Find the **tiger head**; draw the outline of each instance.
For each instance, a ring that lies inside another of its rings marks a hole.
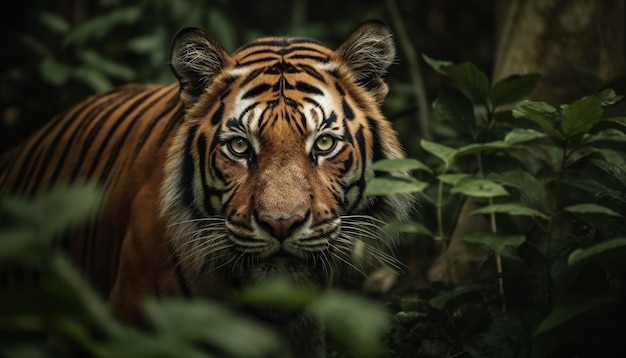
[[[339,272],[367,270],[368,265],[392,265],[396,262],[385,252],[392,239],[381,229],[386,220],[405,220],[413,203],[410,196],[364,197],[366,183],[376,174],[368,167],[374,160],[404,156],[395,132],[379,109],[388,91],[384,76],[396,57],[391,31],[381,22],[369,21],[357,28],[335,52],[311,39],[287,37],[260,38],[230,55],[213,39],[199,29],[183,29],[172,42],[171,67],[180,84],[180,95],[185,108],[185,119],[169,152],[162,192],[162,213],[168,222],[175,254],[193,292],[203,294],[217,281],[244,284],[254,283],[265,278],[283,276],[304,284],[328,285]]]

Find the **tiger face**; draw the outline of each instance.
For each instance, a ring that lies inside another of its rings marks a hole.
[[[162,192],[162,213],[168,222],[175,253],[192,290],[203,294],[215,276],[236,285],[254,283],[266,278],[285,277],[301,283],[325,286],[347,271],[366,271],[368,265],[394,265],[394,260],[384,251],[392,239],[380,229],[387,219],[404,220],[412,204],[411,198],[403,195],[370,198],[363,195],[366,184],[375,174],[367,168],[376,159],[403,157],[396,134],[379,109],[388,91],[383,77],[396,56],[391,33],[384,24],[372,21],[362,25],[335,51],[309,39],[280,37],[261,38],[228,55],[217,42],[198,29],[185,29],[174,38],[170,64],[180,83],[181,97],[185,106],[185,120],[169,152]]]

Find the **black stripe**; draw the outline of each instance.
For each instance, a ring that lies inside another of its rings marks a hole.
[[[359,153],[362,156],[361,161],[362,159],[361,171],[359,179],[345,189],[347,191],[356,186],[358,189],[359,195],[348,210],[348,212],[352,212],[356,207],[361,200],[365,187],[366,183],[365,178],[365,174],[367,159],[367,150],[365,142],[365,138],[363,134],[364,127],[361,125],[357,131],[354,135]]]
[[[48,171],[48,167],[51,163],[53,156],[59,152],[60,144],[61,140],[67,133],[70,127],[78,121],[83,121],[85,117],[83,112],[89,108],[89,114],[93,115],[97,111],[92,106],[94,101],[98,101],[102,98],[107,96],[108,94],[101,97],[86,101],[76,110],[72,116],[62,118],[59,122],[54,124],[53,128],[61,127],[50,143],[43,148],[46,152],[41,164],[39,166],[38,164],[39,170],[36,174],[29,173],[28,176],[34,178],[28,190],[30,192],[40,188],[43,180],[43,178]],[[70,147],[74,145],[74,143],[65,142],[65,145]],[[49,129],[51,130],[45,133],[52,133],[52,128]],[[63,162],[58,162],[59,167]],[[63,157],[59,160],[66,160]]]
[[[166,102],[165,107],[164,107],[149,125],[147,125],[136,144],[135,149],[129,162],[134,163],[144,145],[158,124],[164,119],[168,120],[166,128],[161,134],[160,139],[164,134],[168,135],[172,127],[178,124],[182,118],[181,117],[182,102],[179,101],[178,93],[173,91],[169,94],[174,96]],[[157,142],[157,148],[160,148],[162,144],[161,142]]]
[[[207,165],[210,165],[207,162],[207,139],[204,133],[201,133],[198,137],[197,143],[198,159],[198,164],[201,177],[204,198],[203,203],[204,208],[206,212],[210,214],[214,212],[210,202],[210,190],[207,186],[208,181],[207,178]]]
[[[298,65],[298,69],[299,68],[309,75],[313,77],[319,81],[325,84],[326,84],[326,82],[323,75],[313,67],[308,65],[300,64],[302,65]]]
[[[258,96],[258,95],[271,89],[272,88],[271,84],[264,83],[259,85],[258,85],[247,91],[242,97],[242,99],[246,99]]]
[[[160,134],[159,138],[157,142],[157,147],[162,147],[163,143],[170,137],[170,133],[176,128],[177,128],[179,124],[183,122],[185,113],[181,102],[177,100],[176,112],[171,115],[173,116],[163,116],[169,119],[168,123],[166,127]]]
[[[318,88],[305,82],[298,81],[297,83],[296,81],[295,89],[302,92],[309,94],[323,95],[323,92]]]
[[[221,121],[223,117],[225,106],[224,102],[221,102],[218,108],[214,113],[211,118],[211,124],[215,126],[216,125],[218,125]]]
[[[88,172],[87,177],[91,178],[100,163],[100,158],[102,158],[107,147],[110,141],[115,139],[114,146],[110,153],[101,177],[99,178],[101,183],[105,181],[114,163],[118,158],[119,151],[125,140],[138,118],[154,104],[160,98],[157,98],[131,118],[128,117],[138,108],[145,103],[147,99],[154,95],[159,89],[147,92],[128,101],[132,101],[126,110],[122,114],[118,116],[116,121],[110,127],[104,139],[100,145],[96,154],[92,161],[92,164]],[[117,129],[124,123],[129,123],[123,131],[121,137],[117,135]]]
[[[294,37],[292,38],[279,38],[268,40],[256,41],[245,45],[239,48],[234,54],[240,53],[247,49],[255,47],[265,47],[263,46],[272,47],[286,47],[293,44],[304,44],[306,43],[314,45],[323,46],[321,42],[308,38]]]
[[[383,150],[381,144],[380,132],[376,121],[368,116],[367,121],[372,138],[373,146],[373,154],[372,161],[377,161],[385,158]]]
[[[194,138],[198,129],[198,125],[193,125],[187,130],[184,152],[179,154],[184,156],[183,160],[182,171],[178,185],[178,188],[182,193],[183,204],[189,207],[193,207],[194,198],[193,191],[193,179],[195,171],[194,162],[192,152]]]

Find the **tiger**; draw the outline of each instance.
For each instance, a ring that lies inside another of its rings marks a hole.
[[[381,229],[386,222],[407,220],[415,201],[408,193],[365,197],[364,190],[373,177],[388,175],[403,177],[406,173],[383,173],[369,168],[374,161],[406,157],[395,130],[380,109],[388,92],[387,73],[397,56],[392,32],[385,23],[372,19],[361,24],[334,50],[315,40],[301,37],[261,37],[230,54],[212,37],[199,28],[184,28],[172,40],[169,63],[177,82],[168,85],[130,84],[91,96],[52,119],[47,125],[1,157],[0,192],[27,197],[58,186],[89,182],[101,187],[106,196],[97,221],[73,232],[61,243],[79,269],[88,277],[114,313],[126,322],[140,322],[139,304],[146,297],[202,297],[227,301],[236,290],[276,277],[322,289],[336,285],[371,268],[397,264],[386,248],[396,240]],[[284,336],[289,348],[299,356],[324,356],[322,325],[305,314],[275,310],[256,313]]]

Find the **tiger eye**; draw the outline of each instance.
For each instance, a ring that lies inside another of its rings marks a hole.
[[[250,145],[248,141],[245,139],[241,137],[236,137],[231,140],[228,145],[232,153],[238,155],[242,155],[246,153],[249,149]]]
[[[322,135],[316,139],[314,146],[314,149],[319,152],[323,153],[331,151],[334,147],[336,143],[336,138],[333,137],[329,135]]]

